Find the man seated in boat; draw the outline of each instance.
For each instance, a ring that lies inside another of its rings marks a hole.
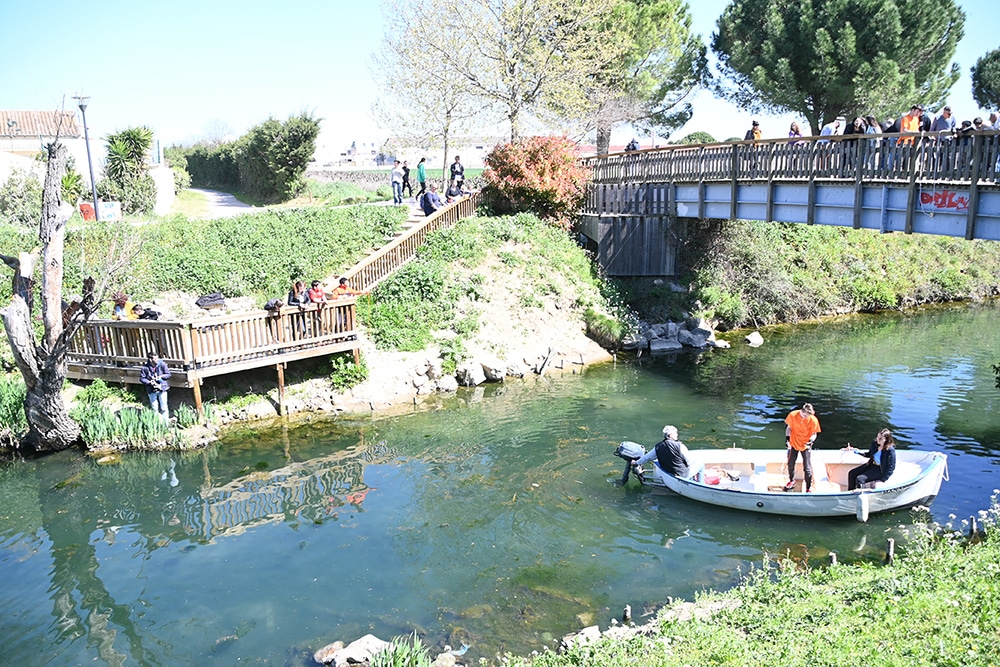
[[[872,442],[867,453],[862,455],[868,456],[869,461],[849,471],[848,476],[848,490],[854,490],[862,487],[868,482],[887,481],[894,471],[896,464],[896,453],[894,447],[894,439],[891,431],[884,427]],[[858,453],[862,453],[855,448],[848,446],[849,450]]]
[[[688,478],[690,474],[690,465],[686,456],[687,450],[686,446],[680,441],[677,428],[671,425],[666,425],[663,429],[663,439],[651,450],[636,461],[634,465],[640,467],[655,456],[660,467],[667,473],[682,479]]]

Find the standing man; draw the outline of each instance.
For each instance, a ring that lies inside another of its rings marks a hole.
[[[635,461],[634,465],[640,467],[655,456],[660,467],[669,474],[685,480],[690,474],[690,466],[685,454],[687,449],[685,445],[679,441],[678,429],[671,425],[666,425],[663,429],[663,439],[651,450],[642,457]]]
[[[403,161],[402,167],[403,177],[402,181],[401,194],[409,191],[409,197],[413,198],[413,191],[409,180],[410,172],[407,161]]]
[[[460,156],[456,154],[454,163],[450,166],[450,180],[456,181],[458,186],[461,188],[464,182],[464,167],[460,162]]]
[[[394,160],[394,166],[391,172],[391,183],[393,195],[393,203],[397,205],[402,204],[402,195],[403,171],[398,160]]]
[[[933,121],[930,128],[931,133],[936,133],[946,132],[950,133],[955,131],[956,122],[953,116],[950,106],[945,106],[937,117]],[[950,137],[945,137],[949,139]]]
[[[426,191],[426,168],[425,166],[426,158],[421,156],[417,169],[417,177],[420,188],[419,192],[417,194],[416,201],[418,205],[422,205],[422,201],[421,198]]]
[[[156,352],[148,352],[147,361],[140,369],[140,382],[145,385],[152,410],[161,416],[164,421],[168,421],[169,417],[168,410],[168,397],[169,381],[171,374],[169,369],[165,362],[161,360]]]
[[[795,487],[795,466],[799,452],[802,454],[806,493],[812,491],[813,474],[811,460],[812,449],[817,435],[821,429],[812,404],[804,403],[801,409],[792,411],[785,419],[786,427],[785,439],[788,450],[787,461],[789,480],[785,487],[786,492]]]

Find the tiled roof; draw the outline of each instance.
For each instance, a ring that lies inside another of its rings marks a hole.
[[[0,110],[0,136],[49,137],[55,137],[57,133],[60,137],[71,138],[78,138],[82,135],[82,131],[75,121],[75,114],[67,111],[8,111]]]

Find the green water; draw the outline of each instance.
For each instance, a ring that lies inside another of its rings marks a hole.
[[[610,453],[623,438],[653,444],[665,422],[676,424],[688,446],[783,447],[783,416],[805,399],[815,404],[823,427],[820,448],[866,443],[886,424],[898,434],[901,446],[948,452],[950,478],[930,510],[936,521],[957,523],[988,505],[995,486],[1000,433],[992,364],[1000,361],[995,325],[1000,303],[830,322],[765,333],[766,345],[752,350],[737,340],[732,350],[573,369],[569,364],[540,379],[472,389],[400,417],[309,422],[233,433],[212,449],[189,454],[131,454],[116,465],[101,465],[72,453],[0,467],[0,606],[0,665],[186,665],[221,664],[310,665],[314,649],[338,639],[350,641],[370,631],[385,639],[415,630],[433,647],[470,645],[467,661],[551,645],[564,633],[595,622],[605,627],[628,603],[639,620],[668,597],[690,598],[704,588],[727,588],[766,554],[785,554],[818,565],[834,550],[842,561],[880,558],[888,539],[913,520],[909,512],[875,516],[867,525],[848,520],[812,520],[732,512],[616,482],[623,465]]]

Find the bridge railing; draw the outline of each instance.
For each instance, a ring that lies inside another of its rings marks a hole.
[[[592,168],[594,184],[666,182],[839,179],[900,181],[997,182],[1000,178],[1000,132],[989,131],[961,137],[943,133],[854,135],[776,139],[708,144],[691,144],[585,158],[583,164]]]
[[[364,259],[344,274],[350,279],[354,288],[360,291],[368,291],[399,268],[416,257],[417,249],[425,243],[426,236],[432,232],[454,226],[458,220],[474,215],[480,200],[479,191],[437,211]]]

